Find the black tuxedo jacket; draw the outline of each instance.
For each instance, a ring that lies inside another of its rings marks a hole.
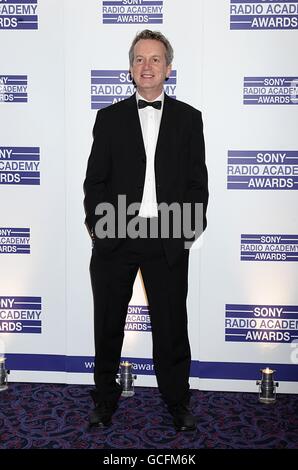
[[[110,202],[117,208],[118,194],[126,195],[127,205],[136,202],[141,203],[145,179],[146,157],[135,94],[129,98],[99,111],[97,115],[93,131],[94,140],[88,163],[86,177],[84,184],[85,197],[84,202],[86,214],[86,223],[89,231],[93,231],[98,218],[95,214],[95,207],[102,202]],[[205,152],[202,119],[199,111],[188,105],[165,95],[161,121],[155,156],[155,169],[157,204],[164,202],[168,204],[175,202],[204,203],[204,229],[206,226],[206,212],[208,200],[208,184],[207,171],[205,163]],[[174,263],[183,254],[184,244],[183,238],[162,239],[167,259],[170,265]],[[96,247],[101,251],[106,253],[114,249],[120,243],[120,239],[95,239]]]

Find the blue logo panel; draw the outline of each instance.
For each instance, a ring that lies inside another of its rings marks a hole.
[[[41,314],[41,306],[42,302],[41,297],[22,297],[18,296],[14,297],[10,296],[2,296],[0,299],[0,333],[5,333],[9,334],[16,333],[20,334],[23,333],[29,333],[40,334],[42,329]]]
[[[251,305],[227,304],[225,314],[225,341],[230,342],[239,342],[278,343],[290,343],[298,339],[298,306],[286,305]]]
[[[0,254],[30,254],[30,228],[0,228]]]
[[[243,234],[241,237],[241,261],[275,261],[279,262],[288,261],[298,261],[298,235],[286,235],[264,234]]]
[[[230,30],[281,30],[298,29],[298,4],[297,0],[230,0]]]
[[[27,75],[0,75],[0,103],[28,103],[28,90],[27,92],[28,84],[27,85],[28,80]]]
[[[0,147],[0,185],[40,185],[40,147]]]
[[[298,77],[273,77],[267,76],[269,77],[244,77],[243,96],[243,105],[298,105]]]
[[[107,0],[103,0],[102,5],[102,18],[103,24],[163,24],[163,0],[112,0],[114,1]]]
[[[126,319],[125,331],[151,332],[151,324],[149,312],[149,308],[146,306],[129,306]]]
[[[1,0],[0,5],[0,29],[13,30],[37,30],[38,28],[37,4],[37,0]]]
[[[233,150],[228,152],[227,179],[227,189],[248,190],[298,190],[298,151],[274,150],[256,150],[252,151],[242,150]]]

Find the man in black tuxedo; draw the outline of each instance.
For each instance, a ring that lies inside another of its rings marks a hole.
[[[207,172],[205,162],[204,141],[201,113],[193,107],[167,96],[163,90],[164,83],[171,73],[173,50],[169,42],[161,33],[144,29],[134,40],[129,52],[131,76],[136,86],[136,93],[129,98],[106,108],[98,112],[93,132],[94,140],[89,160],[84,184],[85,196],[86,223],[93,240],[93,247],[90,268],[94,302],[95,356],[95,389],[93,395],[95,407],[90,417],[90,425],[105,426],[109,424],[121,393],[121,386],[116,382],[122,347],[126,315],[136,275],[140,267],[148,299],[152,326],[153,358],[158,386],[172,416],[176,429],[181,431],[196,430],[196,420],[189,408],[189,377],[191,357],[187,328],[187,315],[186,306],[189,250],[185,243],[187,238],[182,230],[177,234],[174,229],[175,223],[171,218],[169,234],[163,235],[161,227],[163,214],[159,207],[175,205],[182,209],[188,203],[193,241],[199,234],[196,206],[202,206],[201,232],[206,226],[206,211],[208,199]],[[136,202],[139,210],[134,214],[130,213],[125,223],[126,235],[123,237],[123,224],[117,214],[120,209],[120,194],[128,207]],[[114,228],[105,239],[103,233],[108,219],[103,218],[107,207],[114,207],[116,215]],[[133,222],[133,228],[140,227],[150,230],[146,237],[135,238],[128,226]],[[155,222],[157,236],[150,233],[151,222]],[[182,227],[181,218],[177,226]]]

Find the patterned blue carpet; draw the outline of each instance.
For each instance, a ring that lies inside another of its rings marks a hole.
[[[199,420],[197,432],[191,433],[176,433],[172,426],[171,418],[156,388],[136,387],[134,397],[120,399],[120,405],[113,418],[113,424],[108,428],[103,430],[96,428],[89,430],[87,425],[89,413],[93,405],[90,395],[91,386],[54,384],[10,383],[8,390],[0,392],[0,449],[176,449],[298,449],[298,395],[278,395],[275,405],[259,405],[257,394],[245,393],[210,392],[192,391],[192,408]]]

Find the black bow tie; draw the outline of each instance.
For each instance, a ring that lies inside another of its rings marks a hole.
[[[138,108],[141,109],[146,108],[144,107],[151,106],[155,108],[160,110],[162,105],[162,101],[147,102],[147,101],[140,99],[138,101]]]

